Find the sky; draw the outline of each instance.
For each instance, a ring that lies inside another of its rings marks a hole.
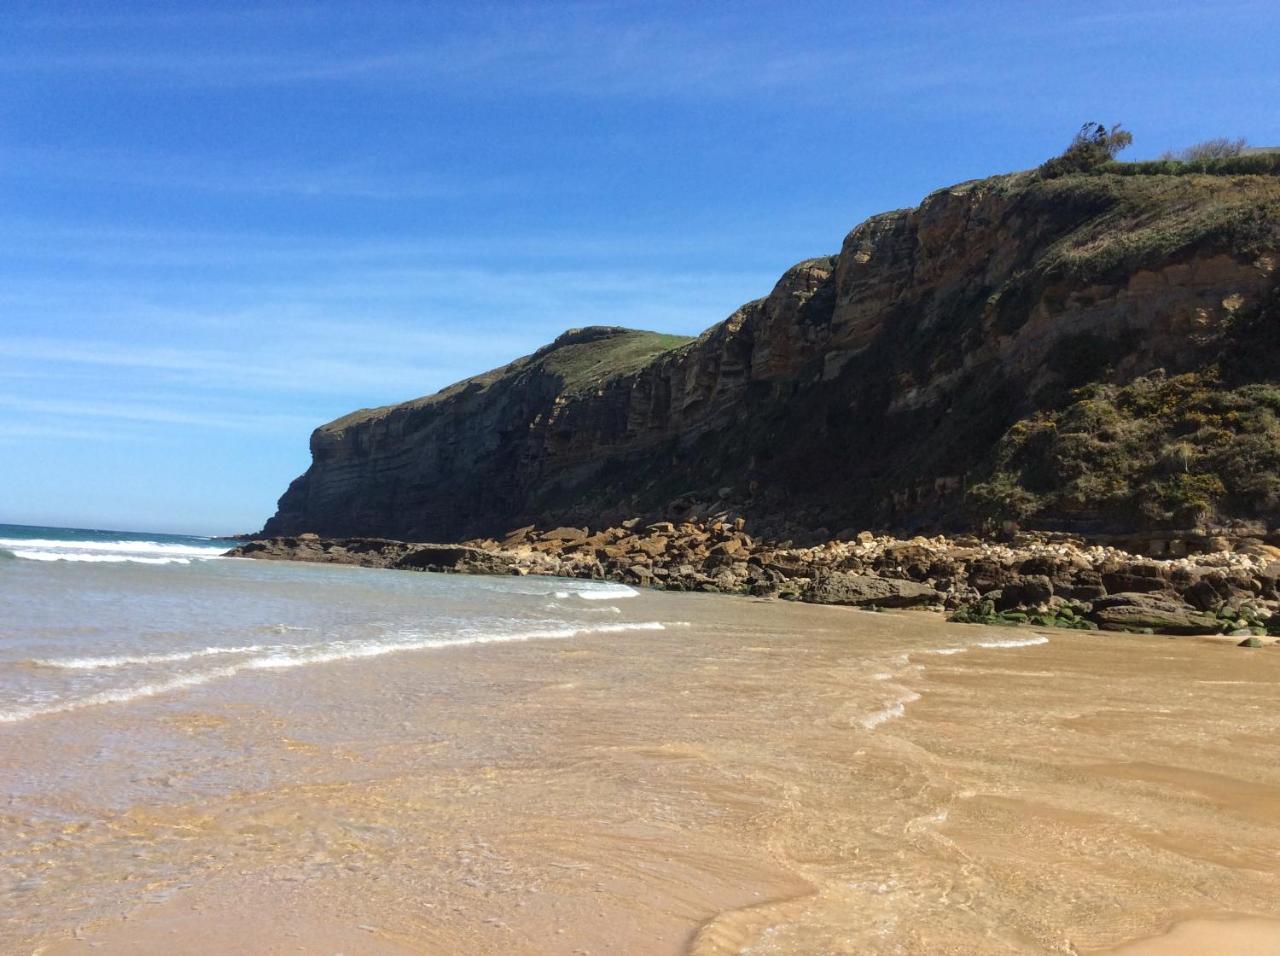
[[[909,206],[945,184],[1035,165],[1061,150],[1083,121],[1121,122],[1135,134],[1128,158],[1145,158],[1219,134],[1280,146],[1280,4],[1269,2],[715,2],[450,3],[80,2],[0,0],[0,522],[217,534],[259,529],[290,480],[307,468],[310,430],[351,410],[411,399],[534,350],[568,328],[606,323],[694,335],[761,294],[796,260],[837,251],[844,235],[869,214]]]

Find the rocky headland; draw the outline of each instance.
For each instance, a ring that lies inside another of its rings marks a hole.
[[[410,402],[351,413],[315,430],[311,465],[282,495],[277,512],[238,554],[395,567],[599,578],[658,588],[746,593],[861,606],[946,608],[959,620],[1203,633],[1231,631],[1261,639],[1276,604],[1280,530],[1280,152],[1201,162],[1063,164],[966,183],[934,192],[917,207],[871,217],[846,235],[839,254],[804,260],[785,272],[772,290],[692,339],[603,325],[569,331],[531,355]]]
[[[808,259],[788,269],[766,297],[748,303],[694,339],[603,326],[571,330],[535,353],[424,398],[352,413],[318,428],[311,437],[312,465],[283,495],[265,535],[379,536],[409,541],[454,541],[501,534],[511,527],[610,526],[686,498],[746,516],[754,534],[775,538],[835,537],[842,528],[876,528],[904,536],[1023,527],[1165,540],[1214,525],[1261,537],[1280,526],[1280,154],[1244,165],[1120,164],[1068,175],[1025,172],[957,185],[931,194],[916,208],[876,215],[850,231],[837,255]]]

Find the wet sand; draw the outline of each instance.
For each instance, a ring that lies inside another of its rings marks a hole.
[[[688,622],[669,630],[426,651],[245,676],[178,695],[57,715],[1,728],[0,952],[57,954],[286,953],[403,954],[729,954],[1280,953],[1280,649],[1247,650],[1183,639],[1050,631],[1044,644],[1030,631],[947,625],[930,613],[879,614],[704,596],[647,594],[620,604],[619,617]]]

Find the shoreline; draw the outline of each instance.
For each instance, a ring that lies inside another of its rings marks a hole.
[[[196,938],[225,953],[343,952],[365,956],[601,953],[724,956],[768,939],[777,952],[896,952],[1051,953],[1068,941],[1081,953],[1180,953],[1152,946],[1203,938],[1205,920],[1259,945],[1280,938],[1275,816],[1280,794],[1274,713],[1265,708],[1280,660],[1201,652],[1175,641],[1157,656],[1136,636],[1051,631],[1045,643],[1026,643],[1007,631],[951,625],[935,617],[650,593],[623,602],[623,613],[690,621],[689,629],[462,648],[333,664],[266,675],[83,718],[65,714],[21,728],[14,752],[35,756],[31,772],[59,774],[50,741],[75,739],[70,758],[141,732],[192,754],[174,769],[233,759],[247,781],[199,796],[166,786],[124,805],[115,790],[129,776],[127,750],[96,768],[91,800],[109,808],[75,892],[90,891],[118,860],[149,892],[126,894],[115,912],[70,924],[40,951],[47,956],[160,956]]]
[[[1280,641],[1280,549],[1257,539],[1215,539],[1219,551],[1155,559],[1060,534],[1025,533],[1003,543],[966,536],[901,539],[864,532],[806,547],[752,539],[741,519],[650,523],[634,520],[595,532],[588,528],[518,529],[501,538],[446,544],[413,543],[377,538],[323,538],[314,534],[250,540],[228,552],[229,556],[449,573],[539,575],[618,582],[643,589],[748,595],[873,609],[928,608],[943,610],[955,622],[1186,635],[1226,635],[1252,648]]]

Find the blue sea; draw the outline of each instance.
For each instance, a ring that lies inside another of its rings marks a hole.
[[[626,610],[636,591],[622,585],[540,578],[441,575],[223,557],[235,541],[184,535],[0,525],[0,726],[76,711],[124,707],[145,698],[176,697],[253,674],[260,676],[285,669],[398,653],[425,652],[452,645],[562,638],[636,630],[663,630],[669,623]]]

